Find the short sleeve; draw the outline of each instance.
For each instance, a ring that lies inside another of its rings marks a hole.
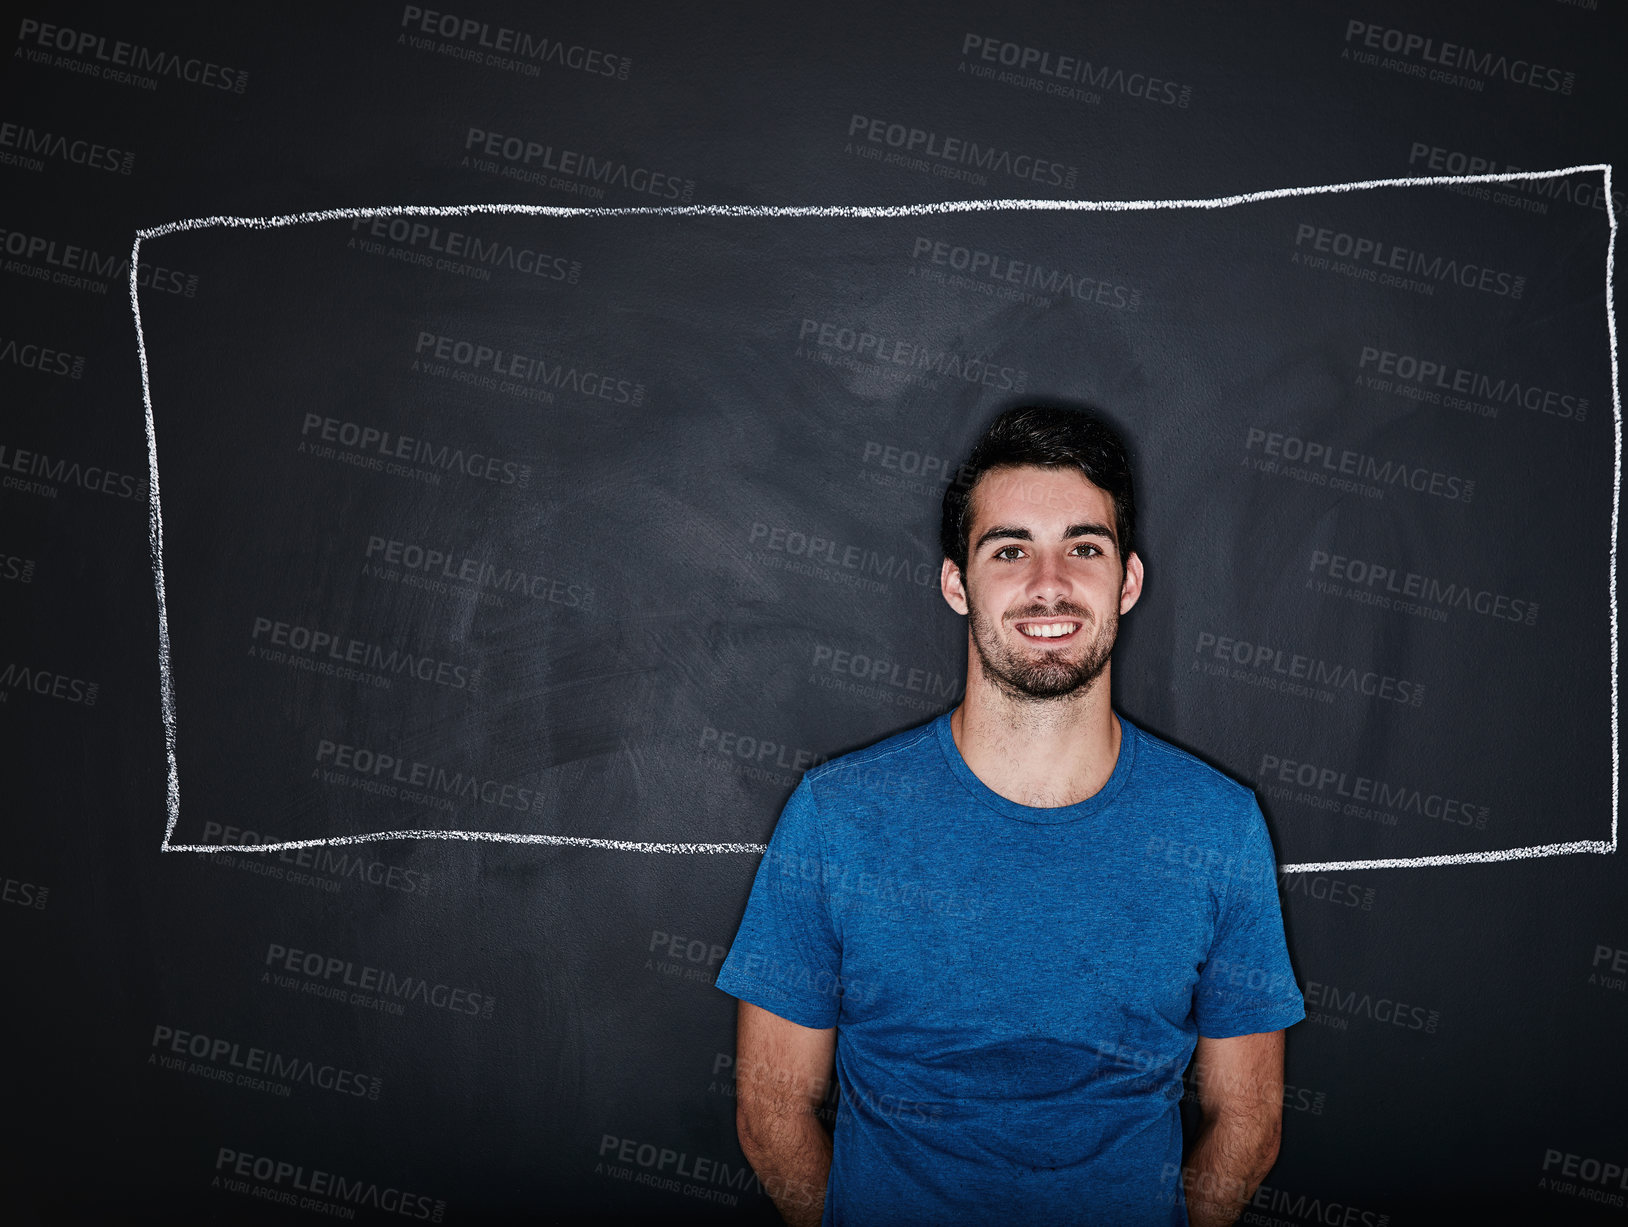
[[[829,867],[825,853],[818,809],[806,777],[788,799],[760,864],[739,929],[716,980],[717,988],[801,1025],[823,1029],[837,1024],[841,992],[841,950],[827,890]]]
[[[1282,1029],[1305,1018],[1302,996],[1294,977],[1285,940],[1274,859],[1267,828],[1254,801],[1238,854],[1227,863],[1224,900],[1210,954],[1201,972],[1195,993],[1194,1012],[1199,1034],[1208,1038],[1224,1038]]]

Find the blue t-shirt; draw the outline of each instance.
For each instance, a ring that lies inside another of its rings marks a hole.
[[[716,982],[720,989],[806,1027],[837,1027],[835,1063],[841,1093],[824,1224],[986,1223],[994,1210],[1052,1223],[1185,1224],[1178,1101],[1197,1035],[1220,1038],[1281,1029],[1305,1017],[1288,958],[1268,832],[1251,792],[1125,719],[1116,767],[1100,792],[1076,805],[1035,809],[998,796],[965,765],[945,716],[809,771],[786,804],[754,883],[744,918]]]

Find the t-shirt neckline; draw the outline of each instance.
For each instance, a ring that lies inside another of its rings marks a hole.
[[[976,800],[1005,817],[1031,824],[1062,824],[1092,816],[1111,804],[1128,780],[1134,763],[1141,732],[1121,714],[1121,742],[1114,769],[1102,788],[1092,796],[1071,805],[1056,807],[1031,807],[1012,801],[989,788],[967,765],[956,744],[951,726],[952,711],[939,716],[933,724],[937,739],[948,769]]]

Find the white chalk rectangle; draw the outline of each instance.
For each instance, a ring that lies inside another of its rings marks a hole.
[[[162,510],[153,405],[137,281],[144,243],[182,232],[214,228],[264,230],[329,221],[421,216],[520,215],[559,218],[650,216],[736,218],[835,218],[855,221],[991,212],[1137,212],[1161,210],[1213,210],[1284,198],[1356,192],[1559,178],[1581,173],[1602,173],[1609,230],[1604,277],[1604,296],[1609,344],[1614,440],[1610,547],[1608,564],[1611,755],[1611,808],[1608,837],[1445,855],[1285,864],[1279,867],[1285,874],[1385,868],[1418,868],[1616,851],[1620,786],[1616,549],[1621,491],[1622,422],[1616,325],[1613,306],[1616,223],[1610,164],[1598,163],[1545,171],[1372,180],[1251,192],[1208,199],[1115,201],[1003,199],[878,206],[807,205],[797,206],[714,205],[613,208],[487,204],[326,209],[279,216],[217,216],[183,219],[138,231],[131,251],[129,291],[141,372],[150,483],[149,536],[159,619],[159,671],[166,758],[166,823],[160,849],[165,852],[273,851],[389,840],[453,840],[574,847],[653,853],[763,853],[766,845],[742,842],[645,842],[568,836],[444,829],[403,829],[245,845],[172,843],[181,806],[176,750],[178,735],[165,586]]]

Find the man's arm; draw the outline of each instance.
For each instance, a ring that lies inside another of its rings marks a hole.
[[[837,1028],[813,1029],[792,1022],[743,1000],[739,1001],[736,1064],[737,1130],[742,1150],[786,1222],[793,1227],[818,1227],[822,1217],[832,1155],[832,1137],[815,1114],[825,1097],[832,1071]]]
[[[1188,1159],[1185,1184],[1191,1227],[1226,1227],[1234,1222],[1277,1158],[1281,1130],[1284,1036],[1282,1030],[1218,1039],[1198,1037],[1193,1060],[1193,1073],[1203,1121]]]

